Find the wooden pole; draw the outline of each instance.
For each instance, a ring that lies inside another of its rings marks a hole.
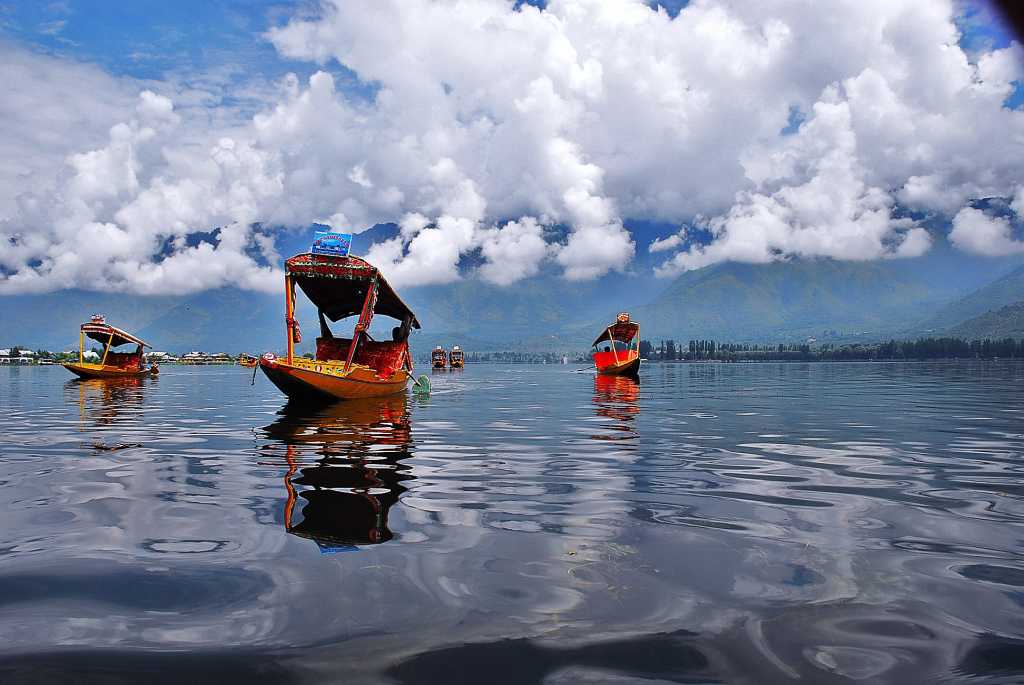
[[[294,344],[293,336],[294,314],[293,282],[291,278],[286,272],[285,279],[286,314],[287,350],[287,362],[290,366],[293,362]]]
[[[611,348],[613,355],[614,360],[617,365],[619,362],[617,354],[614,343],[615,341],[612,334],[611,327],[608,327],[607,330],[608,335],[611,342]]]
[[[82,364],[84,363],[84,332],[80,328],[80,332],[79,351],[80,351],[79,358],[79,363]]]
[[[376,276],[369,282],[367,293],[359,319],[357,322],[346,358],[345,368],[345,372],[349,372],[358,343],[361,337],[369,325],[373,315],[373,308],[376,301],[377,279]]]
[[[103,356],[101,362],[101,366],[105,364],[114,335],[112,331],[105,346]]]

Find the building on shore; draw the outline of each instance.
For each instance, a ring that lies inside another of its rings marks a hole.
[[[7,365],[28,365],[36,363],[36,353],[28,350],[24,350],[16,347],[14,348],[0,349],[0,364]]]
[[[234,359],[226,353],[222,352],[209,354],[201,351],[193,351],[181,356],[180,363],[187,364],[198,364],[202,365],[209,364],[229,364],[234,363]]]

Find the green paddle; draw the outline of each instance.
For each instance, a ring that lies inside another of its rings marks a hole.
[[[413,392],[419,394],[424,394],[429,395],[431,391],[431,386],[429,378],[425,375],[421,375],[419,378],[415,378],[410,374],[408,376],[414,380],[413,388]]]

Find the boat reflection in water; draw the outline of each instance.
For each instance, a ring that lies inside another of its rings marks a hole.
[[[146,389],[148,384],[157,382],[156,377],[140,377],[75,379],[65,382],[65,396],[69,399],[76,398],[81,420],[99,426],[109,426],[134,416],[143,410]]]
[[[283,446],[287,467],[284,483],[287,494],[283,515],[286,532],[313,540],[325,554],[356,550],[361,545],[382,543],[392,539],[393,534],[388,527],[388,511],[406,489],[404,482],[412,479],[411,467],[401,462],[412,455],[411,424],[405,394],[386,398],[348,401],[317,410],[288,404],[282,409],[280,418],[265,428],[265,435],[280,442],[268,444],[264,449],[278,457]]]
[[[596,415],[612,420],[603,424],[605,431],[592,437],[596,439],[612,441],[629,441],[639,436],[634,423],[639,413],[640,382],[638,377],[597,374],[594,379],[594,392],[593,399]]]

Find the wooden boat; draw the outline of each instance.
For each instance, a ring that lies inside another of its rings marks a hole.
[[[459,345],[455,345],[449,353],[449,362],[451,368],[464,368],[464,354]]]
[[[323,401],[386,396],[404,391],[413,368],[407,340],[411,328],[421,327],[416,317],[374,266],[357,256],[339,256],[304,253],[285,260],[285,273],[287,353],[283,359],[269,352],[260,358],[259,365],[268,378],[288,397],[298,402]],[[297,357],[294,352],[294,345],[301,341],[300,327],[295,318],[295,288],[296,284],[317,308],[321,332],[316,341],[316,353],[313,359]],[[393,328],[391,341],[377,341],[370,336],[369,327],[374,314],[380,314],[402,321],[401,325]],[[359,316],[351,338],[335,338],[326,321],[336,321],[353,316]]]
[[[241,354],[238,359],[238,364],[244,367],[249,368],[254,368],[258,363],[258,358],[251,356],[247,354]]]
[[[432,352],[431,357],[432,368],[437,369],[442,369],[446,368],[447,362],[447,354],[442,346],[438,345]]]
[[[634,376],[638,374],[641,362],[639,354],[639,324],[630,320],[629,313],[619,313],[615,322],[609,326],[595,339],[591,354],[598,373],[605,375]]]
[[[89,322],[80,325],[79,358],[78,363],[64,363],[64,367],[81,378],[116,378],[135,377],[158,374],[158,369],[155,363],[147,367],[143,351],[149,345],[140,339],[122,330],[107,324],[103,316],[94,315]],[[98,363],[85,361],[85,341],[87,337],[103,345],[103,351]],[[116,352],[111,350],[125,345],[137,345],[133,352]]]

